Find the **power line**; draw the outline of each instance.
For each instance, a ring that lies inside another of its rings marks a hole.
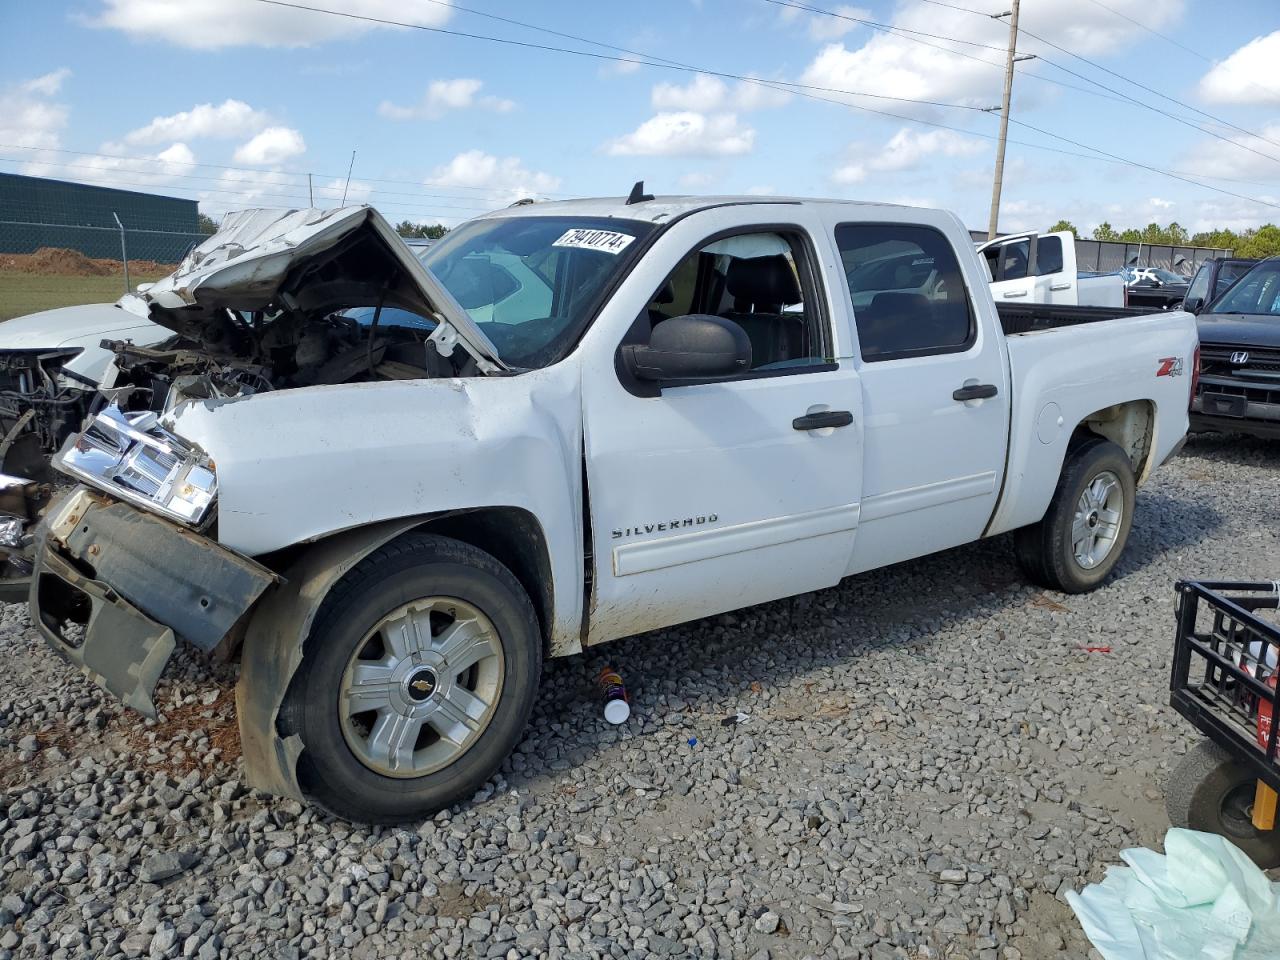
[[[1256,132],[1232,123],[1133,79],[1068,49],[1023,27],[1020,32],[1056,50],[1156,96],[1178,105],[1220,125],[1234,130],[1247,136],[1280,147],[1280,142],[1264,137]],[[1261,152],[1164,110],[1147,102],[1140,105],[1216,138],[1279,163],[1280,158]],[[1040,57],[1055,67],[1107,91],[1127,96],[1095,79],[1073,71],[1056,62]],[[988,14],[941,0],[920,0],[922,2],[963,12],[986,19],[992,19]]]
[[[217,184],[244,184],[250,187],[270,186],[289,187],[302,187],[302,183],[284,182],[263,178],[292,177],[304,177],[308,175],[277,171],[261,171],[262,178],[248,178],[202,176],[195,174],[178,174],[165,170],[163,174],[156,174],[171,179],[208,181]],[[135,169],[133,165],[139,163],[152,163],[162,168],[167,167],[170,161],[146,157],[126,158],[105,154],[98,154],[102,159],[127,160],[131,166],[113,167],[89,163],[80,164],[59,160],[50,162],[60,169],[84,169],[106,174],[118,172],[150,175],[148,171]],[[392,191],[379,188],[369,188],[368,193],[382,196],[472,201],[485,197],[417,192]],[[341,196],[341,187],[320,185],[313,188],[315,194],[328,194],[330,199],[334,196]],[[41,162],[7,157],[0,157],[0,162],[21,163]],[[509,198],[507,193],[490,197],[497,203]],[[363,179],[357,178],[357,184],[363,184]],[[489,209],[486,207],[472,207],[472,209]]]
[[[1158,37],[1209,64],[1215,65],[1216,61],[1196,50],[1122,12],[1111,7],[1099,0],[1088,0],[1094,5],[1113,14]],[[1249,85],[1275,96],[1280,96],[1280,91],[1251,79],[1247,81]]]
[[[1192,48],[1117,10],[1098,0],[1088,0],[1094,5],[1158,37],[1207,63],[1213,63],[1212,59]]]
[[[153,176],[144,171],[122,171],[126,177],[115,176],[115,171],[91,168],[104,175],[97,178],[112,186],[144,187],[151,191],[167,189],[189,190],[203,194],[222,194],[232,199],[253,204],[264,199],[294,201],[304,201],[308,199],[306,193],[288,193],[289,184],[267,184],[267,190],[237,190],[169,182],[158,183],[153,180],[128,179],[128,174],[143,177]],[[425,205],[406,203],[402,201],[392,201],[388,203],[379,203],[379,208],[403,211],[418,211],[432,216],[455,217],[456,213],[439,213],[439,211],[462,211],[469,215],[494,209],[486,206],[460,206],[444,204]],[[19,163],[23,161],[0,157],[0,163]],[[228,202],[214,197],[206,197],[212,202]],[[338,199],[333,196],[321,199]],[[182,178],[174,177],[169,180]]]
[[[114,154],[21,144],[0,144],[0,149],[11,150],[24,150],[39,153],[55,153],[108,159],[116,161],[159,163],[168,166],[197,167],[255,174],[304,178],[312,174],[292,171],[266,171],[262,169],[201,162],[133,155]],[[368,177],[359,177],[358,183],[385,183],[416,186],[443,186],[452,189],[479,191],[489,191],[490,188],[469,186],[464,184],[442,183],[428,179],[422,180],[410,180]],[[487,192],[476,195],[496,200],[506,199],[506,195]],[[315,177],[341,180],[343,175],[316,173]],[[390,191],[380,191],[390,195],[409,196],[432,195],[418,193],[394,193]],[[548,197],[568,197],[572,195],[540,191],[541,195]],[[438,196],[454,199],[472,199],[467,197],[438,194]],[[72,166],[64,161],[57,161],[59,166]],[[246,178],[243,182],[257,182]],[[316,189],[332,189],[326,187]]]
[[[934,43],[922,38],[928,38],[949,43],[956,43],[1004,53],[1004,47],[953,38],[914,29],[879,22],[790,0],[764,0],[771,4],[861,24],[884,33],[959,57],[1002,70],[1003,64]],[[1056,85],[1067,89],[1108,100],[1129,103],[1131,98],[1113,96],[1036,73],[1024,72],[1022,76]]]
[[[766,80],[741,74],[683,64],[666,60],[640,60],[556,46],[449,29],[352,13],[280,0],[254,0],[268,5],[340,17],[383,25],[412,29],[444,35],[489,42],[604,61],[634,64],[689,73],[700,74],[767,86],[776,85],[790,88],[851,96],[976,112],[982,112],[983,108],[972,105],[840,89],[780,80]]]

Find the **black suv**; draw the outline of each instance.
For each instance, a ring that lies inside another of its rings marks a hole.
[[[1199,384],[1191,406],[1191,429],[1250,433],[1261,437],[1280,438],[1280,256],[1262,260],[1197,315],[1201,345]]]

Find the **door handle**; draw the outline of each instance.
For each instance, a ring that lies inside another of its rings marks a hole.
[[[847,426],[853,422],[853,414],[848,411],[831,410],[808,414],[797,418],[793,420],[793,429],[804,431]]]
[[[963,402],[971,400],[988,399],[998,394],[998,386],[991,384],[977,384],[960,387],[954,391],[952,395],[954,400]]]
[[[1009,291],[1002,294],[1003,298],[1010,298],[1025,297],[1028,293],[1025,291]]]
[[[1070,282],[1063,282],[1063,283],[1050,284],[1050,290],[1057,291],[1070,289],[1072,285]]]

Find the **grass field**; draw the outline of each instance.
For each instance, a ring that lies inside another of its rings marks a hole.
[[[81,276],[45,275],[0,269],[0,321],[51,308],[88,303],[107,303],[116,301],[124,291],[122,276]],[[136,275],[131,273],[130,280],[132,284],[157,280],[164,274]]]

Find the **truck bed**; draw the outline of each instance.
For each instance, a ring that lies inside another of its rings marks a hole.
[[[1121,318],[1168,312],[1154,307],[1133,307],[1123,308],[1034,303],[1009,303],[997,302],[996,307],[1002,329],[1007,336],[1039,331],[1059,327],[1086,324]]]

